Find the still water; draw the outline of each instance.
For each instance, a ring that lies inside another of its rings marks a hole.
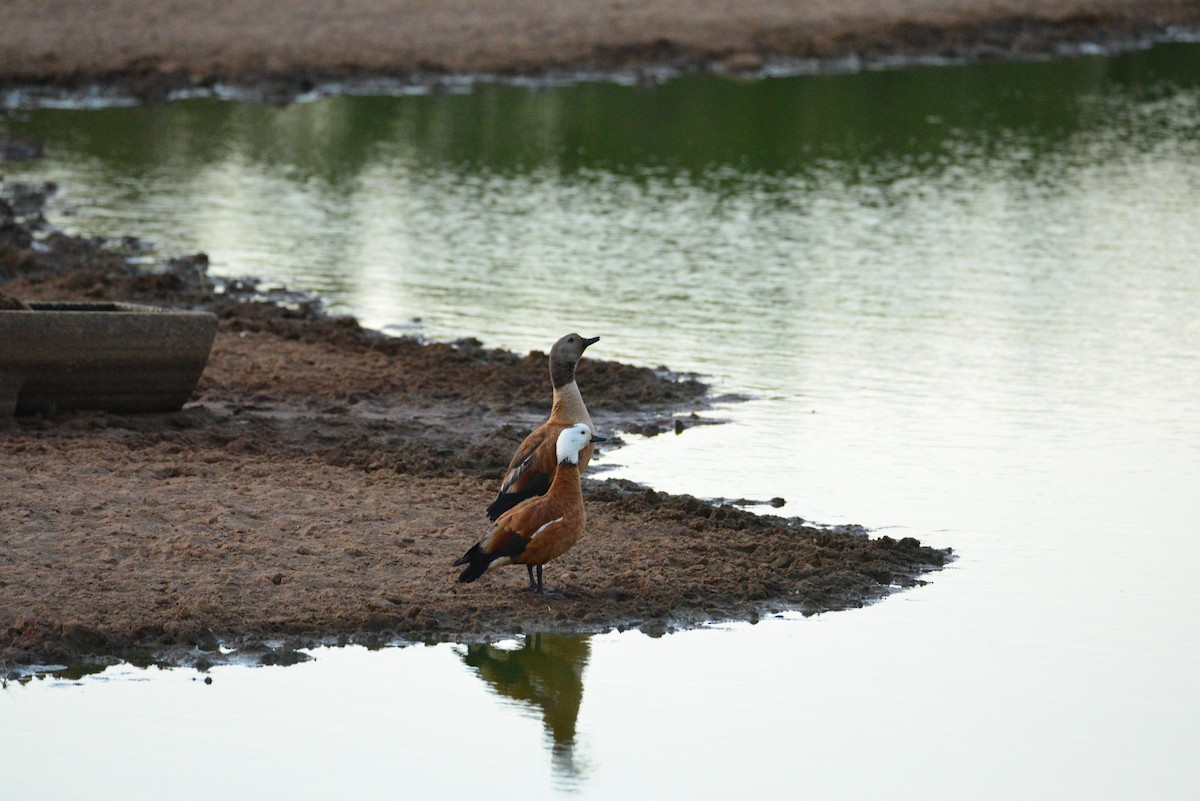
[[[927,585],[860,611],[723,626],[651,639],[635,632],[583,638],[542,635],[500,645],[318,650],[314,662],[287,668],[215,668],[208,686],[193,672],[116,669],[80,681],[40,680],[0,691],[0,744],[13,797],[300,797],[455,797],[474,787],[499,798],[630,797],[1185,799],[1200,797],[1200,589],[1200,179],[1200,46],[1170,45],[1126,56],[763,79],[682,78],[653,88],[598,84],[534,89],[482,84],[448,96],[332,97],[280,108],[197,99],[141,108],[29,110],[0,122],[0,132],[46,139],[47,161],[6,167],[7,176],[57,180],[64,224],[93,234],[141,234],[164,252],[208,251],[218,275],[250,274],[316,292],[372,326],[445,340],[471,334],[494,346],[543,349],[567,329],[603,337],[597,356],[705,373],[719,392],[752,397],[705,413],[730,422],[632,443],[605,456],[617,475],[707,497],[787,498],[785,512],[821,522],[853,522],[955,548],[961,557]]]

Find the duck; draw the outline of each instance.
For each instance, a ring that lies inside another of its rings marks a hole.
[[[502,514],[492,524],[486,535],[455,562],[453,566],[466,565],[457,579],[463,583],[472,582],[491,569],[512,564],[522,564],[527,567],[530,590],[544,596],[561,597],[556,593],[547,593],[543,583],[543,565],[569,550],[582,536],[586,520],[580,481],[581,454],[595,443],[606,439],[595,434],[590,425],[581,423],[566,427],[558,435],[555,448],[557,463],[550,486],[544,494],[528,498]]]
[[[549,356],[549,368],[553,390],[552,405],[548,419],[529,434],[517,448],[502,479],[496,497],[487,508],[488,519],[494,521],[505,512],[527,499],[545,493],[550,486],[556,471],[556,443],[561,432],[572,425],[585,424],[592,429],[593,424],[576,382],[575,370],[586,349],[601,337],[584,338],[577,333],[570,333],[560,338],[551,349]],[[580,471],[586,469],[595,448],[590,442],[580,456]]]

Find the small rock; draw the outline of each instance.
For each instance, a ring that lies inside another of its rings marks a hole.
[[[661,618],[653,618],[643,622],[640,626],[641,631],[647,636],[653,638],[662,638],[667,632],[667,625],[665,620]]]

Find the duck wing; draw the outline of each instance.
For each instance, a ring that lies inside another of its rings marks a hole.
[[[494,566],[501,566],[516,562],[538,535],[561,524],[567,516],[560,503],[552,497],[542,496],[525,502],[507,512],[494,522],[485,536],[453,564],[466,566],[458,578],[460,582],[471,582]]]
[[[544,424],[529,434],[516,451],[495,498],[487,508],[488,520],[495,520],[527,499],[546,494],[553,479],[556,468],[556,445],[557,431]]]

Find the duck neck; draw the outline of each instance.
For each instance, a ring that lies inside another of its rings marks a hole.
[[[579,465],[568,461],[562,461],[558,465],[552,482],[547,494],[552,494],[557,496],[574,495],[581,497],[581,489]]]
[[[591,426],[592,421],[583,400],[576,382],[573,380],[562,386],[554,386],[552,407],[550,417],[554,421],[570,424],[585,423]]]

